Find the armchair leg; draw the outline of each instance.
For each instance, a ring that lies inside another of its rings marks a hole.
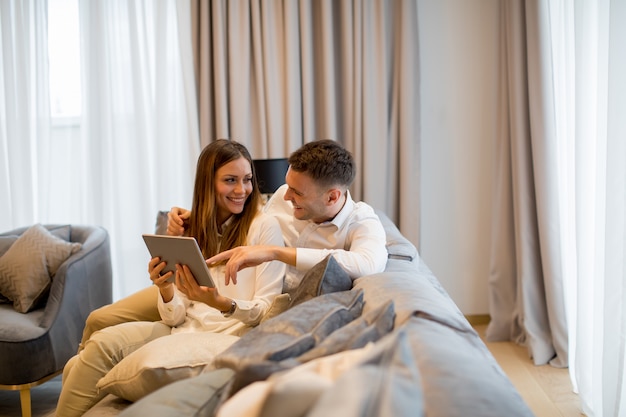
[[[20,401],[22,413],[22,417],[32,417],[31,400],[31,389],[40,385],[59,375],[63,373],[63,368],[38,380],[34,382],[22,384],[14,384],[10,385],[0,384],[0,390],[20,391]]]
[[[22,417],[31,417],[31,397],[30,388],[20,389],[20,400],[22,413]]]

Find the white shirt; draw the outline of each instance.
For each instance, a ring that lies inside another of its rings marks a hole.
[[[309,220],[299,220],[294,217],[292,203],[283,199],[288,185],[283,185],[273,195],[263,208],[264,212],[273,216],[278,220],[284,237],[285,246],[297,248],[296,266],[287,266],[284,290],[291,291],[297,287],[305,273],[330,253],[353,280],[361,276],[383,271],[387,262],[386,237],[382,224],[372,207],[363,202],[355,202],[347,192],[345,205],[333,220],[319,224]]]
[[[162,296],[158,293],[158,310],[164,323],[173,327],[172,334],[185,332],[208,331],[232,334],[248,325],[256,325],[267,310],[275,297],[281,293],[285,271],[285,265],[278,261],[271,261],[255,267],[245,268],[237,273],[237,284],[230,283],[227,287],[224,282],[224,266],[210,267],[210,272],[221,295],[233,299],[237,304],[237,308],[234,314],[226,319],[220,312],[204,303],[189,300],[183,293],[176,289],[173,299],[167,303],[163,302]],[[280,227],[276,219],[260,212],[252,223],[247,238],[247,245],[265,245],[284,246],[283,239]]]

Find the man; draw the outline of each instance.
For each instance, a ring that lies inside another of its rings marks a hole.
[[[320,140],[305,144],[288,158],[290,166],[286,175],[286,184],[280,187],[265,205],[264,211],[278,218],[286,247],[262,246],[244,246],[220,253],[206,261],[213,263],[227,260],[225,268],[225,280],[236,283],[237,272],[243,268],[278,259],[288,265],[283,290],[289,293],[296,288],[307,271],[330,253],[353,280],[361,276],[384,271],[387,259],[386,236],[380,220],[371,207],[365,203],[353,201],[348,190],[355,177],[356,169],[352,155],[339,144],[331,140]],[[93,312],[88,317],[80,349],[93,332],[99,329],[123,322],[141,320],[160,321],[156,305],[156,290],[152,286]],[[185,231],[185,222],[189,217],[190,211],[175,207],[168,214],[167,234],[182,235]]]
[[[382,224],[372,208],[364,202],[354,202],[348,190],[354,179],[356,172],[355,164],[351,154],[334,140],[320,140],[305,144],[288,158],[289,168],[285,177],[286,183],[278,189],[264,207],[265,212],[275,216],[280,223],[286,247],[260,246],[242,246],[221,253],[207,260],[208,264],[227,260],[225,268],[225,280],[236,282],[237,272],[243,268],[257,265],[263,262],[278,260],[288,265],[283,290],[289,292],[296,288],[307,271],[330,253],[352,279],[384,270],[387,258],[385,233]],[[184,223],[191,212],[178,208],[173,208],[169,215],[168,234],[179,235],[184,234]]]

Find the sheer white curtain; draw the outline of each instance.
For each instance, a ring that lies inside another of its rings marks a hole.
[[[46,191],[46,179],[49,171],[52,167],[49,156],[50,150],[50,130],[49,89],[47,67],[47,2],[32,0],[2,0],[0,4],[0,230],[6,231],[32,222],[38,218],[45,218],[46,202],[39,196]]]
[[[110,234],[114,276],[114,299],[149,285],[147,270],[148,254],[140,234],[153,232],[157,210],[167,210],[173,205],[190,206],[199,143],[191,45],[190,10],[188,1],[165,0],[156,2],[115,0],[103,2],[78,0],[80,28],[80,47],[82,79],[82,114],[77,124],[69,128],[53,127],[50,122],[47,78],[46,1],[3,0],[0,4],[2,32],[2,90],[0,141],[1,176],[0,181],[1,230],[36,223],[86,223],[103,225]]]
[[[570,35],[566,41],[553,32],[553,39],[560,53],[554,57],[562,68],[555,76],[565,79],[568,85],[557,97],[557,105],[561,119],[569,123],[558,134],[567,139],[571,149],[563,157],[572,169],[567,177],[567,191],[572,191],[573,198],[564,196],[571,203],[575,246],[568,252],[567,263],[572,266],[572,280],[567,283],[570,318],[570,368],[573,381],[579,392],[584,412],[590,416],[626,416],[626,127],[626,42],[626,0],[608,0],[604,1],[564,3],[551,1],[551,25],[565,28]]]
[[[498,185],[504,207],[501,234],[494,235],[498,250],[494,251],[491,312],[495,323],[489,327],[493,335],[508,336],[526,344],[536,363],[544,363],[550,359],[550,344],[554,349],[552,364],[569,367],[574,387],[580,396],[583,412],[589,416],[626,416],[626,117],[626,25],[626,1],[525,0],[503,2],[504,48],[504,93],[501,172],[505,175]]]
[[[114,296],[126,295],[148,285],[147,268],[148,255],[140,234],[153,232],[157,210],[167,210],[173,205],[190,206],[196,160],[199,153],[195,92],[191,54],[190,8],[187,1],[135,1],[115,0],[103,2],[79,0],[83,79],[83,120],[81,145],[75,148],[76,169],[83,173],[76,177],[76,187],[82,191],[78,204],[89,221],[102,223],[109,230],[114,247]]]

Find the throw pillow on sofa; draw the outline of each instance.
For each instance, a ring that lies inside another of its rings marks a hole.
[[[236,370],[241,369],[247,365],[262,362],[266,360],[277,361],[298,356],[309,350],[331,333],[360,316],[363,306],[363,291],[346,291],[337,293],[326,294],[292,308],[273,318],[264,322],[244,335],[235,343],[215,358],[214,367],[228,367]]]
[[[212,366],[217,368],[226,367],[236,370],[236,375],[227,391],[229,397],[243,387],[255,381],[263,379],[268,375],[283,369],[281,361],[299,356],[316,346],[330,334],[360,316],[363,306],[363,291],[345,291],[337,293],[326,294],[297,305],[276,317],[261,324],[247,333],[237,342],[216,357]]]
[[[239,337],[225,334],[206,332],[196,333],[177,333],[157,339],[143,346],[124,358],[109,371],[97,384],[98,389],[133,402],[158,389],[173,382],[199,375],[216,356],[237,341]]]
[[[290,292],[291,300],[290,307],[293,307],[303,302],[324,294],[350,290],[352,287],[352,280],[331,255],[328,255],[325,259],[321,261],[309,270],[304,276],[302,280],[296,289]]]
[[[216,417],[241,416],[272,417],[276,416],[285,417],[299,417],[307,415],[307,410],[313,406],[322,394],[332,387],[335,380],[362,360],[375,347],[368,344],[365,348],[349,350],[316,359],[286,371],[275,374],[266,380],[256,382],[245,387],[223,403],[217,411]],[[326,415],[334,416],[339,414],[331,412]]]
[[[376,344],[370,352],[361,359],[360,363],[345,372],[335,381],[333,386],[327,389],[312,408],[306,412],[308,417],[324,417],[330,415],[339,415],[343,417],[372,416],[404,416],[409,415],[419,417],[424,415],[422,378],[414,358],[407,332],[403,329],[389,335]]]
[[[46,295],[51,283],[51,279],[61,265],[69,256],[78,251],[83,246],[79,243],[68,242],[54,235],[39,223],[29,228],[17,238],[0,258],[0,292],[7,298],[11,300],[16,311],[26,313],[36,307],[41,298]]]
[[[215,411],[221,402],[221,394],[234,374],[233,370],[224,368],[204,373],[191,378],[175,382],[146,396],[120,413],[118,417],[140,417],[151,416],[168,417],[191,416],[213,416]]]
[[[330,355],[343,351],[362,348],[369,343],[373,343],[389,333],[393,330],[395,314],[393,300],[388,302],[372,310],[333,332],[314,348],[296,358],[298,363],[304,363],[317,358]]]
[[[342,352],[362,348],[369,343],[375,342],[392,331],[394,326],[394,314],[393,301],[389,302],[359,317],[345,325],[336,329],[314,347],[298,357],[277,361],[269,360],[250,364],[239,370],[228,392],[233,393],[253,382],[264,380],[274,374],[292,369],[310,361]]]

